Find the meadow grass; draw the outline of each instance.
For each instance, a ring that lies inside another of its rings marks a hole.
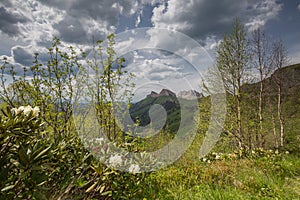
[[[153,173],[148,177],[146,181],[145,195],[144,199],[196,199],[254,199],[289,199],[293,200],[300,199],[300,161],[298,156],[292,155],[281,155],[275,158],[262,157],[258,158],[244,158],[233,160],[217,160],[209,163],[198,160],[187,162],[186,159],[184,164],[180,161],[169,167]]]

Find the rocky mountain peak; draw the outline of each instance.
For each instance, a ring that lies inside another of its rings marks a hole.
[[[176,97],[176,94],[173,92],[167,89],[162,89],[160,93],[159,94],[153,91],[150,91],[152,92],[148,95],[147,96],[147,97],[158,98],[156,97],[167,96]]]
[[[162,96],[169,96],[176,97],[176,94],[173,92],[167,89],[162,89],[159,95]]]
[[[200,93],[194,90],[189,90],[187,91],[182,91],[177,94],[178,97],[183,99],[187,99],[192,100],[190,99],[195,99],[203,97],[204,96]]]

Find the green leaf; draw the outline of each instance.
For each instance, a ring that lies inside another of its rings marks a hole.
[[[112,191],[107,191],[101,194],[103,196],[112,196]]]
[[[28,162],[28,158],[26,152],[26,151],[23,145],[21,145],[21,147],[18,152],[18,153],[21,163],[19,164],[26,165],[30,162]]]
[[[1,188],[1,192],[7,191],[12,189],[16,186],[15,185],[11,185],[6,187],[2,189]]]
[[[42,151],[34,158],[33,159],[34,161],[38,161],[38,159],[42,157],[50,150],[51,146],[48,147]]]
[[[88,188],[85,192],[88,193],[92,191],[96,186],[98,183],[99,182],[96,182]]]
[[[100,189],[100,191],[98,192],[103,193],[104,189],[105,189],[105,185],[103,185]]]
[[[42,193],[39,191],[35,191],[33,196],[37,199],[40,200],[47,200],[46,196]]]

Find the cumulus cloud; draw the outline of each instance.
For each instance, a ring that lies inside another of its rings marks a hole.
[[[12,10],[27,19],[29,23],[17,23],[17,26],[20,33],[18,39],[24,42],[35,43],[42,41],[50,41],[56,35],[58,35],[57,31],[53,28],[53,24],[62,20],[65,15],[63,11],[56,9],[47,7],[37,2],[32,0],[26,1],[11,1],[11,6],[6,9]]]
[[[99,23],[102,23],[106,25],[106,29],[111,31],[115,29],[118,24],[118,19],[119,15],[129,16],[133,14],[142,7],[137,1],[127,0],[120,1],[114,0],[109,1],[89,0],[68,0],[64,1],[56,0],[53,1],[43,0],[39,2],[41,2],[45,5],[66,11],[67,15],[81,19],[91,19],[95,20]]]
[[[11,49],[11,54],[14,60],[14,62],[16,62],[22,65],[28,66],[32,65],[33,61],[33,54],[27,49],[31,47],[28,47],[16,46]]]
[[[58,0],[48,1],[44,0],[36,1],[34,0],[22,1],[5,0],[0,3],[0,30],[5,33],[10,35],[19,36],[20,39],[35,43],[48,43],[54,36],[58,36],[65,41],[71,43],[77,43],[92,42],[92,37],[94,36],[98,39],[104,39],[106,35],[116,30],[119,24],[119,16],[130,16],[141,10],[144,4],[138,1],[126,0],[121,1],[115,0],[108,1],[90,0],[68,0],[62,1]]]
[[[66,17],[58,23],[53,25],[53,26],[59,33],[59,38],[67,42],[74,43],[80,43],[87,42],[86,39],[87,34],[83,26],[80,21],[76,18],[68,16]]]
[[[266,0],[262,1],[259,1],[259,2],[255,4],[255,3],[250,6],[251,5],[248,5],[247,10],[249,18],[247,24],[246,22],[246,26],[248,26],[250,30],[254,30],[258,28],[263,27],[266,23],[268,21],[276,17],[282,8],[282,4],[278,4],[276,1],[272,0]]]
[[[29,21],[26,17],[17,12],[13,12],[4,7],[0,7],[0,30],[5,33],[11,36],[15,36],[19,34],[20,34],[20,30],[18,26],[18,23],[24,23]]]
[[[167,4],[162,4],[153,10],[153,14],[152,21],[155,27],[166,28],[181,31],[192,37],[204,38],[209,34],[223,34],[224,31],[229,30],[233,20],[237,17],[241,18],[250,26],[262,26],[269,20],[275,17],[281,9],[281,5],[274,0],[265,0],[261,1],[257,0],[242,0],[238,1],[234,0],[222,0],[224,1],[214,0],[209,1],[197,0],[182,1],[180,0],[169,0]]]

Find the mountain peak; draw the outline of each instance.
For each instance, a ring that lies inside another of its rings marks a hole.
[[[173,92],[167,89],[162,89],[159,94],[153,91],[150,91],[152,92],[148,95],[147,96],[147,97],[151,97],[155,98],[159,97],[164,96],[176,97],[176,94]]]
[[[179,92],[177,96],[180,98],[185,99],[190,99],[188,100],[195,99],[203,97],[203,95],[195,90],[189,90],[187,91],[183,91]]]
[[[148,95],[146,96],[149,97],[153,97],[154,98],[159,97],[159,94],[153,91],[150,91],[152,92]]]
[[[176,94],[173,92],[167,89],[162,89],[159,95],[162,96],[169,96],[176,97]]]

